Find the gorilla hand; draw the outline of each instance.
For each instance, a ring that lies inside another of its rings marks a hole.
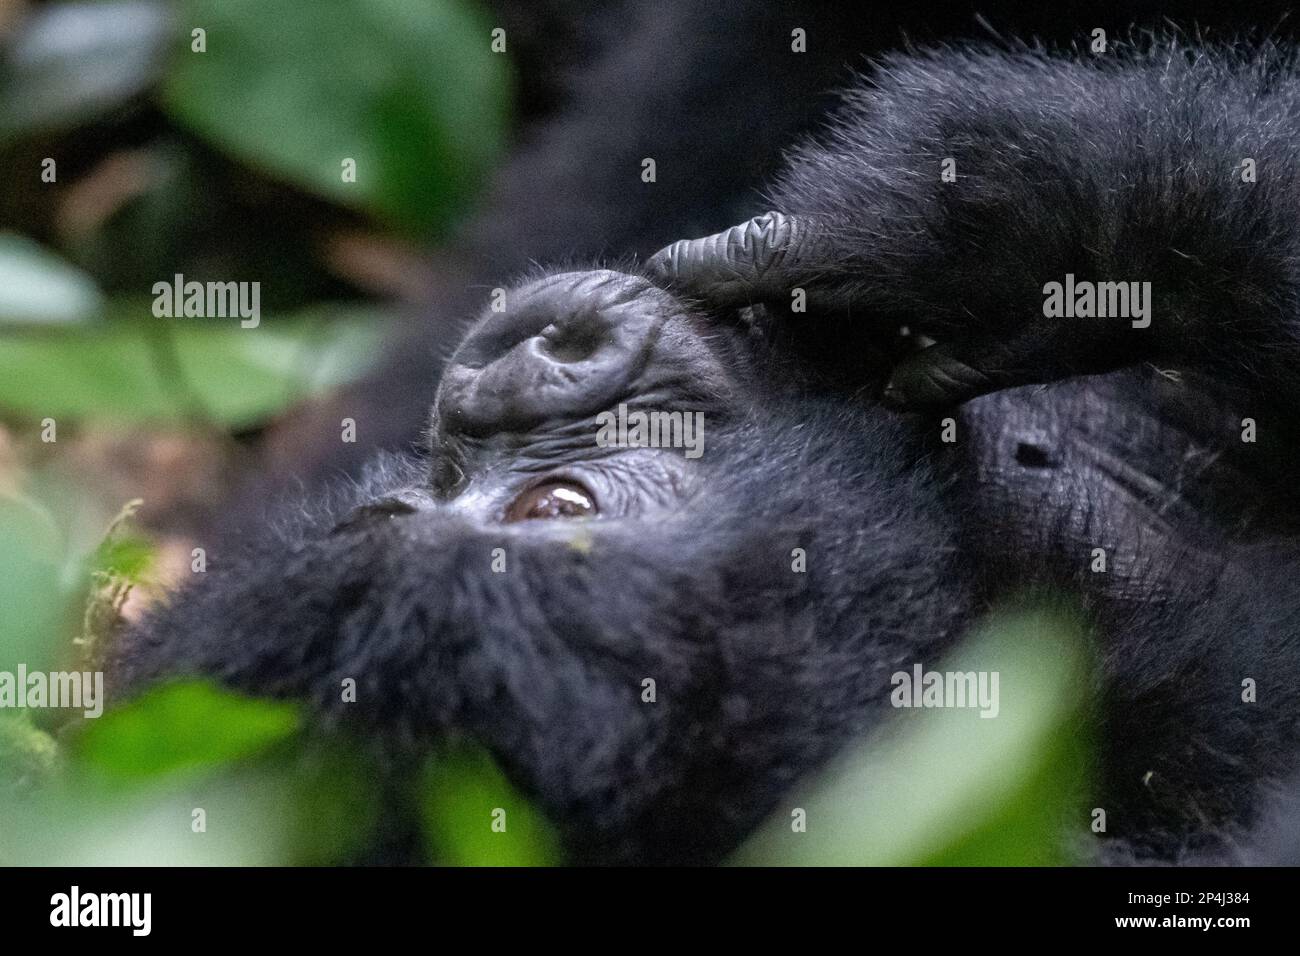
[[[1016,317],[1000,311],[960,323],[909,316],[891,287],[888,257],[873,256],[885,269],[878,275],[864,274],[864,251],[852,228],[836,228],[831,220],[772,211],[707,237],[674,242],[651,257],[646,270],[653,280],[718,309],[760,304],[780,315],[798,289],[804,291],[807,308],[823,312],[860,311],[880,325],[881,334],[893,333],[901,323],[942,341],[908,356],[896,366],[884,390],[884,401],[901,409],[954,405],[990,391],[1120,367],[1149,356],[1153,335],[1142,337],[1129,332],[1144,326],[1125,317],[1056,319],[1040,313]]]
[[[647,262],[647,270],[652,279],[717,307],[737,307],[757,303],[769,303],[785,298],[806,279],[811,279],[824,260],[815,226],[804,219],[772,211],[715,234],[697,239],[676,241],[653,255]]]

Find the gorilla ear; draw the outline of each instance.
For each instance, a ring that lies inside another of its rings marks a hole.
[[[656,283],[698,298],[712,305],[727,308],[785,298],[793,287],[815,276],[819,268],[821,241],[813,224],[808,220],[773,211],[709,236],[691,240],[679,240],[655,253],[646,263],[647,274]]]
[[[331,535],[350,532],[373,526],[406,515],[413,514],[421,510],[425,501],[425,494],[415,489],[406,489],[356,507],[330,530]]]

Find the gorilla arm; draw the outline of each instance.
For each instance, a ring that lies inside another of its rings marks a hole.
[[[939,344],[904,359],[891,376],[885,399],[908,407],[947,405],[1010,386],[1108,370],[1146,360],[1185,364],[1239,385],[1261,386],[1293,408],[1300,399],[1300,335],[1295,316],[1300,256],[1300,84],[1292,57],[1270,48],[1249,55],[1185,48],[1172,41],[1103,58],[1065,58],[1040,52],[947,51],[886,58],[871,81],[850,92],[828,134],[800,148],[770,198],[775,211],[707,238],[674,243],[651,258],[648,271],[659,281],[719,306],[759,303],[779,314],[801,288],[812,312],[869,317],[883,335],[904,325],[936,339]],[[1146,296],[1145,315],[1047,314],[1049,285],[1118,283]]]

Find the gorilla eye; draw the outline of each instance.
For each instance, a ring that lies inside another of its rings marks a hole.
[[[552,479],[525,490],[506,508],[505,522],[514,522],[537,519],[567,518],[593,516],[598,512],[593,496],[579,483],[564,479]]]

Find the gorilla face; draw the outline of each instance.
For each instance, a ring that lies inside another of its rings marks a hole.
[[[546,277],[507,293],[505,311],[487,313],[455,353],[436,398],[427,457],[383,464],[355,494],[221,564],[145,623],[128,645],[124,670],[133,683],[174,672],[212,673],[239,689],[310,699],[327,719],[362,726],[386,745],[418,752],[450,736],[467,736],[488,747],[517,784],[559,823],[572,860],[704,861],[716,859],[768,813],[791,784],[869,724],[889,693],[889,673],[953,637],[969,608],[944,508],[903,424],[871,406],[806,394],[743,327],[695,312],[639,276],[592,271]],[[598,441],[598,416],[624,405],[626,411],[699,413],[704,423],[704,454]],[[358,684],[355,703],[340,702],[340,683],[349,677]]]

